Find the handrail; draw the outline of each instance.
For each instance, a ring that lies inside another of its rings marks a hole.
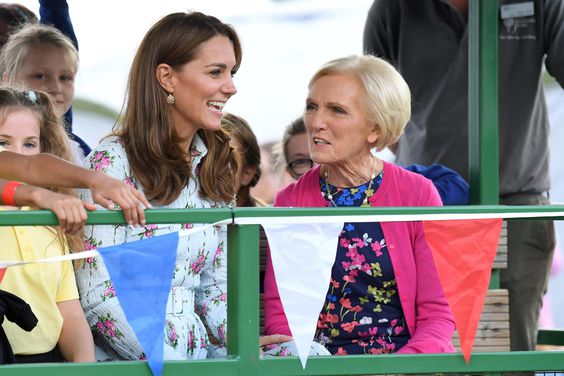
[[[564,205],[532,205],[514,206],[492,205],[470,205],[466,206],[430,207],[395,207],[361,208],[245,208],[195,209],[154,209],[146,211],[147,223],[157,224],[168,223],[213,223],[235,218],[266,217],[324,216],[323,217],[356,215],[354,216],[377,215],[395,216],[404,215],[447,214],[460,214],[497,213],[502,214],[523,213],[515,219],[526,218],[528,213],[546,213],[546,217],[537,217],[542,218],[564,219],[563,217],[553,215],[553,213],[564,212]],[[0,226],[29,225],[57,225],[58,221],[52,211],[39,210],[35,211],[0,211]],[[125,219],[120,211],[100,210],[88,213],[87,224],[97,225],[106,224],[125,224]],[[174,222],[169,219],[169,215],[174,216]]]

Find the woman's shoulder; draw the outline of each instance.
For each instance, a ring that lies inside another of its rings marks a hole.
[[[384,180],[388,179],[388,182],[392,181],[397,189],[402,202],[401,206],[433,206],[440,205],[441,201],[436,189],[431,181],[422,175],[412,172],[392,163],[384,162]]]
[[[428,179],[422,175],[415,172],[410,171],[404,168],[393,163],[388,162],[384,162],[384,166],[385,176],[393,175],[398,182],[406,184],[421,185],[425,186],[430,185],[432,186],[432,182]]]
[[[123,142],[118,137],[113,137],[103,141],[101,144],[94,148],[86,158],[84,163],[84,167],[97,171],[107,172],[111,169],[119,165],[127,165],[127,156]]]

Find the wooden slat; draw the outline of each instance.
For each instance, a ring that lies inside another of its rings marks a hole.
[[[502,225],[502,229],[500,235],[496,256],[494,260],[493,269],[503,269],[507,268],[507,222],[503,221]]]

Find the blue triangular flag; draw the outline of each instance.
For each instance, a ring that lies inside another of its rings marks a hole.
[[[177,252],[178,240],[178,232],[98,249],[109,273],[118,299],[130,326],[134,331],[144,351],[150,367],[155,376],[161,376],[163,367],[163,352],[166,306],[169,294]]]

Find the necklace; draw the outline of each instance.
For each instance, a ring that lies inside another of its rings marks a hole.
[[[370,157],[372,158],[372,171],[369,183],[368,184],[368,188],[364,190],[365,196],[362,203],[360,207],[368,207],[372,206],[368,203],[369,198],[374,195],[374,191],[372,188],[373,182],[376,177],[375,164],[374,157]],[[327,197],[333,207],[337,207],[337,206],[333,199],[333,195],[331,192],[328,181],[329,174],[327,167],[324,174],[325,182],[325,187],[327,191]],[[337,190],[335,193],[338,193],[338,188]]]

